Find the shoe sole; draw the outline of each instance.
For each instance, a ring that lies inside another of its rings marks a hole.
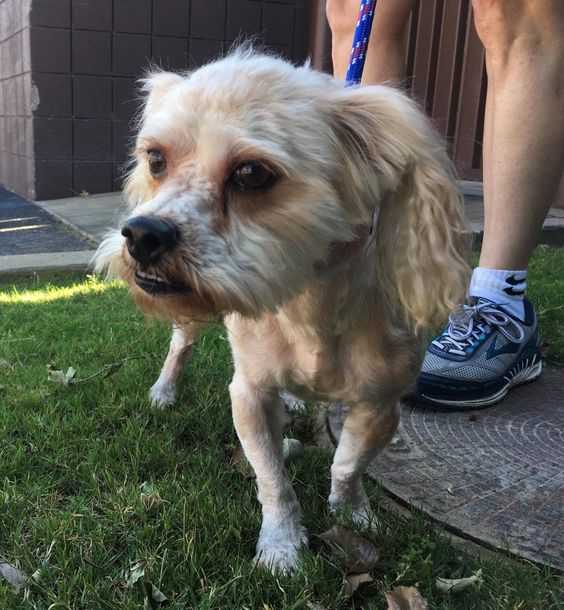
[[[438,405],[450,407],[455,407],[459,409],[476,409],[488,407],[501,401],[513,387],[535,381],[540,375],[542,371],[542,361],[540,358],[531,365],[527,366],[527,361],[525,361],[525,366],[510,377],[506,376],[507,384],[495,393],[487,397],[465,401],[460,400],[450,401],[443,399],[439,400],[424,394],[420,395],[426,402]]]

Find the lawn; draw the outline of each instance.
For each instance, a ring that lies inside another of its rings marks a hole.
[[[31,586],[17,591],[0,578],[0,609],[118,609],[161,608],[161,602],[145,599],[153,583],[168,599],[167,608],[254,610],[316,608],[386,609],[383,590],[417,583],[433,609],[543,610],[564,608],[556,599],[563,580],[556,573],[527,563],[474,559],[453,548],[446,536],[436,533],[421,514],[409,521],[377,508],[381,527],[367,536],[380,548],[381,560],[372,573],[374,581],[363,585],[351,600],[342,594],[343,570],[315,536],[295,577],[275,576],[253,569],[251,562],[261,517],[254,483],[230,463],[236,439],[231,421],[227,386],[232,371],[228,345],[222,328],[211,328],[200,337],[193,359],[187,365],[177,406],[163,411],[151,409],[147,391],[157,375],[166,351],[170,330],[162,324],[148,325],[119,284],[77,279],[53,283],[35,282],[0,287],[0,555],[33,578]],[[564,362],[564,252],[563,248],[538,251],[533,261],[530,294],[539,312],[543,339],[550,344],[549,359]],[[304,511],[304,522],[311,534],[322,533],[336,522],[326,509],[331,453],[307,445],[304,457],[290,465],[289,471]],[[71,365],[83,379],[112,364],[134,356],[110,376],[98,375],[88,381],[68,386],[48,380],[47,366],[65,370]],[[434,587],[435,578],[468,576],[481,567],[485,583],[458,594],[443,594]],[[376,508],[381,491],[373,482],[369,487]]]

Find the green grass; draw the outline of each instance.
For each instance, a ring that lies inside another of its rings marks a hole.
[[[370,536],[382,552],[373,583],[363,585],[351,601],[341,594],[343,574],[315,537],[295,577],[275,577],[252,568],[251,560],[261,520],[254,482],[244,477],[229,463],[235,442],[227,388],[231,373],[231,360],[224,332],[218,327],[205,331],[185,372],[177,406],[160,412],[152,409],[146,396],[166,353],[170,329],[160,324],[149,327],[120,285],[70,279],[53,285],[40,282],[0,287],[0,447],[0,554],[27,574],[38,573],[29,590],[16,591],[0,578],[0,609],[142,609],[145,589],[126,585],[131,563],[143,561],[146,581],[154,584],[170,599],[168,609],[305,609],[309,600],[329,609],[353,608],[384,609],[383,589],[417,583],[433,609],[469,609],[516,610],[560,608],[554,600],[562,583],[557,574],[522,562],[478,561],[456,550],[445,536],[435,533],[421,514],[405,524],[398,516],[379,510],[382,527]],[[531,294],[539,310],[544,339],[551,343],[551,358],[564,361],[564,278],[564,248],[537,252],[532,267]],[[320,533],[335,524],[325,502],[329,489],[330,452],[307,446],[305,458],[290,466],[290,474],[304,510],[304,522],[311,534]],[[73,365],[81,379],[106,365],[139,354],[147,357],[127,362],[111,376],[68,387],[47,380],[47,364],[63,369]],[[467,576],[481,566],[486,583],[456,596],[438,593],[432,586],[436,577]],[[373,501],[377,507],[380,490],[371,482]]]

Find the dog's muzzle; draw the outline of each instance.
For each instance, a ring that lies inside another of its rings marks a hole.
[[[127,220],[120,231],[126,239],[126,243],[129,254],[140,264],[135,274],[135,282],[143,290],[152,295],[175,294],[186,291],[187,287],[171,283],[154,273],[149,273],[146,269],[155,267],[161,261],[164,254],[173,250],[178,240],[178,232],[177,228],[161,219],[141,216],[136,216]]]

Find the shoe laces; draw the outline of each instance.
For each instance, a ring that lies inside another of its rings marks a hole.
[[[451,353],[465,356],[469,353],[490,334],[492,328],[497,328],[510,342],[522,343],[526,337],[522,328],[512,317],[500,310],[494,305],[488,302],[479,302],[473,305],[462,305],[459,310],[449,316],[449,324],[438,338],[432,341],[432,345],[444,351]]]

